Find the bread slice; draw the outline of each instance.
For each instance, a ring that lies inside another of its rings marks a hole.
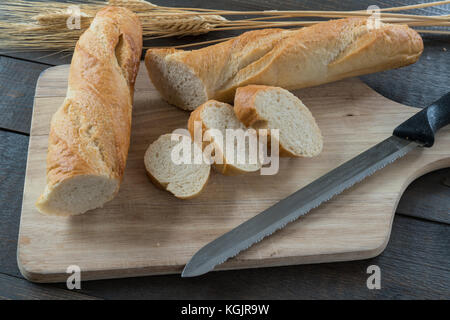
[[[226,103],[219,102],[214,100],[209,100],[191,113],[188,123],[188,128],[192,137],[195,137],[195,122],[198,121],[201,126],[202,137],[207,136],[208,130],[215,129],[219,130],[222,134],[223,138],[221,143],[211,136],[211,142],[208,141],[203,143],[204,148],[212,142],[215,148],[212,155],[217,159],[221,159],[221,163],[215,162],[214,166],[216,170],[225,175],[235,175],[258,171],[262,167],[256,154],[256,161],[250,161],[249,152],[250,138],[245,138],[245,150],[240,150],[245,153],[245,163],[239,163],[238,158],[238,146],[237,139],[234,139],[234,158],[227,157],[226,150],[226,129],[241,129],[245,133],[250,134],[247,127],[242,124],[236,117],[232,106]],[[255,133],[254,135],[254,141],[258,141]]]
[[[238,88],[236,92],[234,110],[237,117],[243,124],[256,128],[279,129],[279,146],[280,156],[291,157],[312,157],[317,155],[322,151],[323,143],[321,132],[316,122],[308,108],[294,95],[288,91],[282,88],[259,85],[249,85],[249,86]],[[270,143],[274,143],[273,136]]]
[[[210,174],[210,165],[203,162],[200,164],[190,163],[192,164],[176,164],[172,159],[172,151],[177,144],[181,143],[178,139],[172,140],[172,134],[166,134],[161,136],[149,146],[145,154],[144,159],[145,167],[150,178],[155,185],[174,194],[177,198],[184,199],[192,198],[199,195],[206,185]],[[192,160],[194,153],[194,149],[197,148],[197,151],[201,152],[200,147],[190,141],[191,147]]]

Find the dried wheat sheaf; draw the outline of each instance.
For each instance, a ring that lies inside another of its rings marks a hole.
[[[164,37],[179,37],[189,35],[193,36],[214,31],[237,30],[248,30],[261,28],[282,27],[304,27],[319,22],[314,20],[299,20],[309,17],[332,19],[355,16],[369,16],[373,13],[366,10],[346,11],[233,11],[192,8],[177,8],[160,6],[141,0],[117,0],[101,1],[97,0],[64,2],[49,1],[1,0],[0,5],[0,49],[21,51],[42,50],[72,51],[79,37],[89,26],[96,13],[102,8],[108,5],[125,7],[135,12],[142,22],[144,41]],[[397,13],[396,12],[435,6],[448,5],[450,1],[439,1],[429,3],[380,9],[379,18],[382,22],[407,24],[412,27],[435,27],[431,29],[417,29],[420,33],[450,34],[450,15],[422,16],[424,15]],[[79,8],[80,29],[72,29],[67,27],[67,21],[74,13],[73,8]],[[213,43],[229,39],[227,38],[187,44],[179,47]],[[250,16],[251,18],[240,19],[239,16]],[[236,18],[228,19],[223,16]]]

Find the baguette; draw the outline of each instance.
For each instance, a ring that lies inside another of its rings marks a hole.
[[[38,210],[45,214],[66,215],[75,215],[100,207],[115,196],[119,189],[126,163],[130,139],[132,105],[135,79],[138,71],[142,47],[142,32],[140,22],[137,16],[127,9],[118,7],[108,7],[99,11],[89,28],[80,38],[76,45],[70,68],[67,95],[62,105],[53,116],[51,122],[47,159],[47,183],[43,193],[36,203]]]
[[[237,117],[244,125],[252,127],[256,129],[279,129],[279,136],[277,141],[271,136],[270,143],[279,143],[279,155],[285,157],[313,157],[318,155],[322,151],[323,145],[323,139],[319,128],[313,116],[307,107],[294,95],[288,91],[282,88],[259,85],[249,85],[249,86],[238,88],[236,92],[234,110]]]
[[[203,162],[200,164],[190,163],[192,164],[175,164],[172,158],[172,153],[175,146],[181,142],[172,140],[172,134],[165,134],[160,137],[148,147],[144,157],[144,162],[147,173],[151,181],[158,187],[171,193],[181,199],[189,199],[198,196],[202,191],[206,185],[210,174],[210,165]],[[201,152],[200,147],[193,143],[189,137],[191,149],[191,156],[195,152],[194,148],[198,148],[197,152]]]
[[[246,149],[240,149],[236,139],[233,139],[233,146],[234,156],[227,155],[226,148],[227,129],[240,130],[244,133],[250,134],[247,129],[236,117],[232,106],[228,104],[219,102],[211,99],[192,112],[188,121],[188,129],[192,137],[195,137],[195,121],[199,124],[202,137],[208,137],[211,141],[206,141],[202,144],[204,149],[211,142],[214,146],[213,155],[215,159],[214,168],[220,173],[226,175],[235,175],[253,172],[260,170],[261,165],[256,157],[255,163],[251,163],[249,155],[250,147],[250,136],[240,145]],[[207,132],[213,129],[219,130],[222,136],[221,142],[217,137]],[[244,163],[239,163],[238,158],[238,152],[242,152],[245,157]],[[257,138],[255,133],[253,142],[256,146],[255,151],[257,151]]]
[[[254,84],[277,86],[290,90],[327,83],[345,78],[409,65],[417,61],[423,50],[423,43],[419,34],[405,25],[382,24],[378,29],[369,29],[366,18],[348,18],[324,22],[297,30],[270,29],[247,32],[236,38],[215,45],[192,51],[187,51],[172,49],[150,49],[146,52],[145,63],[151,80],[166,101],[183,109],[193,110],[198,106],[211,99],[232,103],[237,87]]]

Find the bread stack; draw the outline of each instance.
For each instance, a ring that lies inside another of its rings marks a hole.
[[[277,139],[269,135],[269,144],[279,145],[279,155],[287,157],[312,157],[317,155],[321,152],[323,145],[322,136],[318,126],[310,111],[295,95],[284,89],[277,87],[251,85],[237,89],[234,106],[214,100],[207,101],[191,113],[188,123],[189,141],[193,148],[200,148],[204,150],[212,145],[214,152],[214,168],[220,173],[226,175],[234,175],[255,172],[261,169],[261,158],[252,164],[249,155],[250,148],[248,139],[242,149],[245,153],[245,163],[241,163],[237,160],[239,149],[233,139],[233,157],[229,156],[226,146],[226,138],[220,141],[209,132],[214,129],[220,132],[220,137],[228,137],[225,133],[227,129],[250,131],[257,133],[259,129],[279,129],[279,135]],[[170,133],[162,136],[148,147],[144,160],[147,171],[153,182],[180,198],[191,198],[199,194],[207,182],[209,173],[205,166],[210,166],[203,162],[201,167],[197,164],[183,164],[175,165],[172,157],[175,144],[170,138]],[[187,175],[191,178],[184,179],[187,192],[181,193],[173,188],[169,182],[178,179]],[[196,135],[195,128],[196,123],[200,126],[201,142],[191,142]]]

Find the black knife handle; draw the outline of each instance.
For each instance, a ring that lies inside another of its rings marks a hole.
[[[394,130],[393,135],[405,139],[414,141],[419,143],[426,147],[431,147],[434,143],[435,138],[434,135],[439,129],[449,124],[450,124],[450,92],[449,92],[438,100],[401,124]]]

